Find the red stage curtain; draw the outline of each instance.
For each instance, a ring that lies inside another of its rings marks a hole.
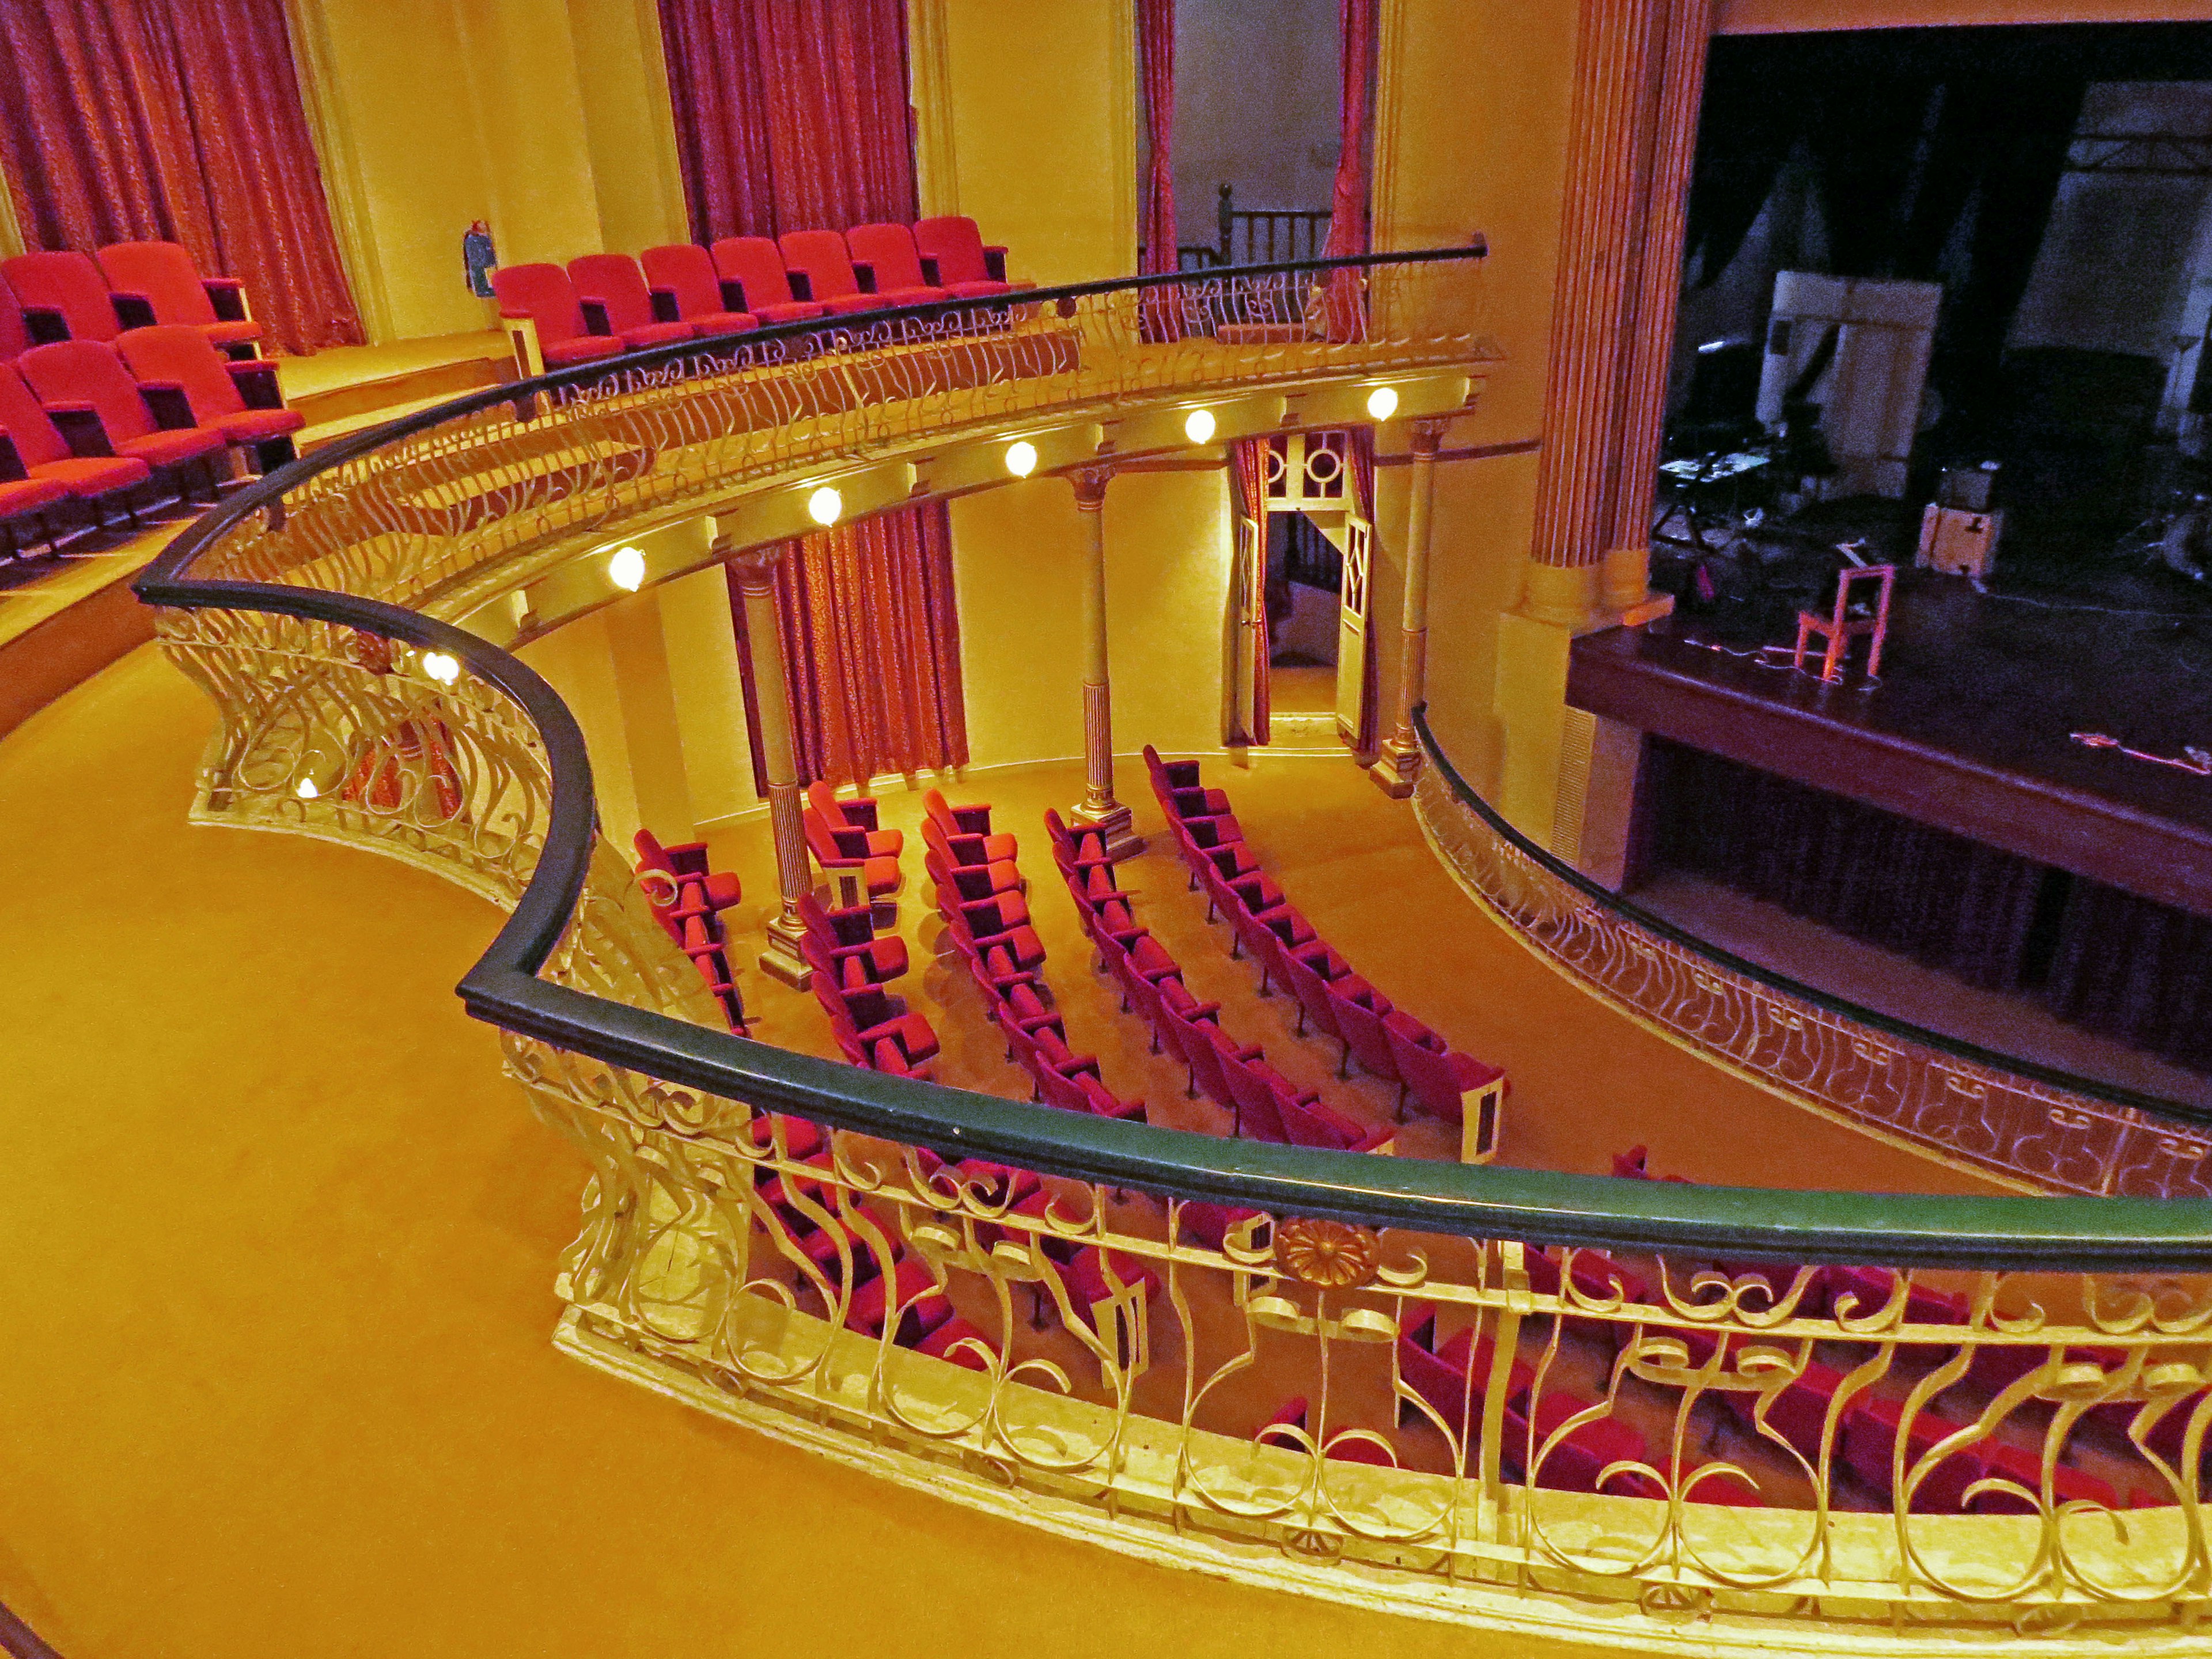
[[[917,216],[907,64],[906,16],[902,0],[659,0],[662,30],[681,167],[692,234],[701,242],[740,234],[774,236],[800,228],[842,229],[864,222],[911,222]]]
[[[343,275],[295,70],[281,0],[5,0],[0,6],[0,155],[27,246],[90,252],[118,240],[173,240],[187,247],[203,271],[240,278],[273,345],[294,352],[362,341],[361,325]]]
[[[1237,441],[1230,447],[1229,468],[1235,519],[1249,518],[1258,526],[1257,569],[1248,574],[1261,589],[1253,609],[1257,615],[1251,728],[1243,735],[1252,744],[1263,745],[1270,742],[1272,641],[1265,600],[1268,564],[1269,521],[1266,484],[1268,443],[1265,438]]]
[[[1178,236],[1173,176],[1175,0],[1137,0],[1136,13],[1141,100],[1147,144],[1146,168],[1139,182],[1138,240],[1140,252],[1140,274],[1173,273],[1178,270]]]
[[[1331,221],[1323,255],[1329,258],[1348,258],[1370,251],[1370,82],[1374,72],[1377,0],[1340,0],[1340,157],[1334,179]],[[1329,331],[1332,339],[1358,338],[1364,315],[1360,279],[1348,272],[1331,278],[1329,291]]]

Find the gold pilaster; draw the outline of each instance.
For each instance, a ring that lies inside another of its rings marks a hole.
[[[1413,727],[1413,712],[1425,696],[1427,601],[1433,518],[1436,459],[1447,422],[1438,419],[1418,419],[1410,423],[1412,463],[1401,615],[1401,651],[1393,730],[1381,744],[1378,756],[1369,775],[1389,795],[1401,799],[1412,794],[1422,763],[1422,753]]]
[[[1083,801],[1070,810],[1071,823],[1101,832],[1109,855],[1118,861],[1143,850],[1144,840],[1133,832],[1131,809],[1117,801],[1114,790],[1109,631],[1106,592],[1103,505],[1111,467],[1083,467],[1070,475],[1083,532],[1082,629],[1085,645],[1083,705],[1086,789]]]
[[[784,669],[775,592],[775,571],[783,550],[780,544],[749,549],[729,558],[737,571],[750,645],[750,654],[778,872],[781,910],[767,925],[768,945],[758,959],[762,969],[784,983],[804,989],[811,975],[799,948],[804,930],[796,913],[796,902],[812,887],[803,830],[788,691]]]

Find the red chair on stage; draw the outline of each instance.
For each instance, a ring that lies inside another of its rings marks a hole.
[[[244,356],[257,356],[263,327],[252,319],[242,284],[228,277],[203,277],[195,268],[189,251],[175,242],[150,241],[118,243],[99,250],[98,259],[117,319],[126,327],[178,324],[198,329],[213,345]]]
[[[741,310],[755,315],[767,326],[818,319],[830,314],[828,307],[797,297],[792,288],[781,253],[774,240],[760,237],[732,237],[711,243],[710,256],[726,296],[732,284],[737,291],[732,297]]]
[[[944,301],[947,296],[944,289],[924,286],[877,288],[872,291],[856,270],[844,238],[835,231],[805,230],[784,233],[778,243],[787,272],[805,281],[806,299],[824,305],[834,316]]]
[[[0,262],[0,270],[21,307],[27,331],[35,343],[51,343],[66,340],[112,341],[121,331],[106,280],[91,257],[79,252],[41,252],[21,254]]]
[[[712,256],[705,248],[686,243],[646,249],[640,259],[654,317],[660,321],[675,320],[690,324],[702,337],[755,331],[764,319],[729,304]]]
[[[653,298],[636,261],[624,254],[598,253],[571,258],[566,270],[590,333],[618,338],[625,349],[635,350],[690,340],[702,331],[695,323],[678,319],[663,319],[656,315]]]
[[[1854,638],[1865,637],[1870,641],[1866,674],[1870,680],[1878,677],[1896,570],[1895,566],[1885,564],[1844,570],[1840,575],[1832,614],[1826,618],[1807,611],[1800,611],[1793,665],[1802,672],[1813,634],[1820,634],[1826,642],[1820,677],[1826,683],[1840,683],[1844,677],[1841,665]],[[1852,611],[1852,587],[1862,582],[1875,582],[1879,589],[1869,609]]]
[[[627,349],[622,338],[591,334],[579,299],[567,273],[558,265],[539,263],[502,267],[494,272],[493,282],[501,321],[514,347],[518,365],[526,376],[618,356]]]
[[[903,836],[900,830],[878,829],[877,801],[863,797],[840,802],[833,785],[819,779],[806,787],[805,799],[817,811],[842,846],[868,857],[886,856],[896,858],[902,853]]]
[[[113,345],[101,342],[73,340],[33,349],[18,359],[17,368],[49,415],[67,436],[71,449],[81,455],[120,457],[174,471],[191,464],[206,479],[212,501],[217,484],[216,461],[228,446],[222,432],[209,428],[162,428]]]
[[[912,228],[914,246],[923,263],[923,280],[963,296],[1034,288],[1033,283],[1011,283],[1006,275],[1006,247],[984,245],[976,222],[965,216],[948,216],[921,219]]]
[[[226,358],[198,328],[180,325],[165,325],[130,331],[118,337],[116,347],[149,404],[167,396],[180,399],[174,423],[216,428],[232,445],[252,452],[256,470],[264,473],[295,458],[290,434],[305,427],[305,416],[283,405],[275,363],[258,358],[240,362]]]

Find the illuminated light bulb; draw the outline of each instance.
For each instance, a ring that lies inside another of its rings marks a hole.
[[[1192,443],[1203,444],[1211,440],[1216,429],[1216,420],[1209,410],[1199,409],[1192,411],[1184,422],[1184,432]]]
[[[1396,410],[1399,403],[1399,396],[1394,388],[1386,386],[1376,387],[1366,399],[1366,410],[1372,419],[1378,422],[1388,421]]]
[[[1038,459],[1035,446],[1025,441],[1018,441],[1008,447],[1004,458],[1008,472],[1018,477],[1026,477],[1033,471]]]
[[[302,776],[295,783],[295,795],[304,800],[312,800],[319,798],[320,791],[313,779]]]
[[[646,571],[646,559],[641,550],[633,546],[625,546],[617,550],[610,558],[608,564],[608,578],[615,586],[627,592],[637,592],[642,585]]]
[[[456,658],[446,653],[432,652],[422,655],[420,665],[426,677],[442,684],[452,685],[457,681],[460,670],[460,665]]]
[[[841,516],[842,509],[842,495],[833,487],[824,485],[816,489],[809,497],[806,508],[810,516],[817,524],[825,526],[833,526]]]

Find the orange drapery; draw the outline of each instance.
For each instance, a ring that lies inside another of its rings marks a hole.
[[[0,158],[27,246],[90,252],[118,240],[173,240],[187,247],[204,273],[239,278],[274,344],[291,352],[362,341],[362,325],[346,283],[292,59],[282,0],[5,0],[0,6]]]

